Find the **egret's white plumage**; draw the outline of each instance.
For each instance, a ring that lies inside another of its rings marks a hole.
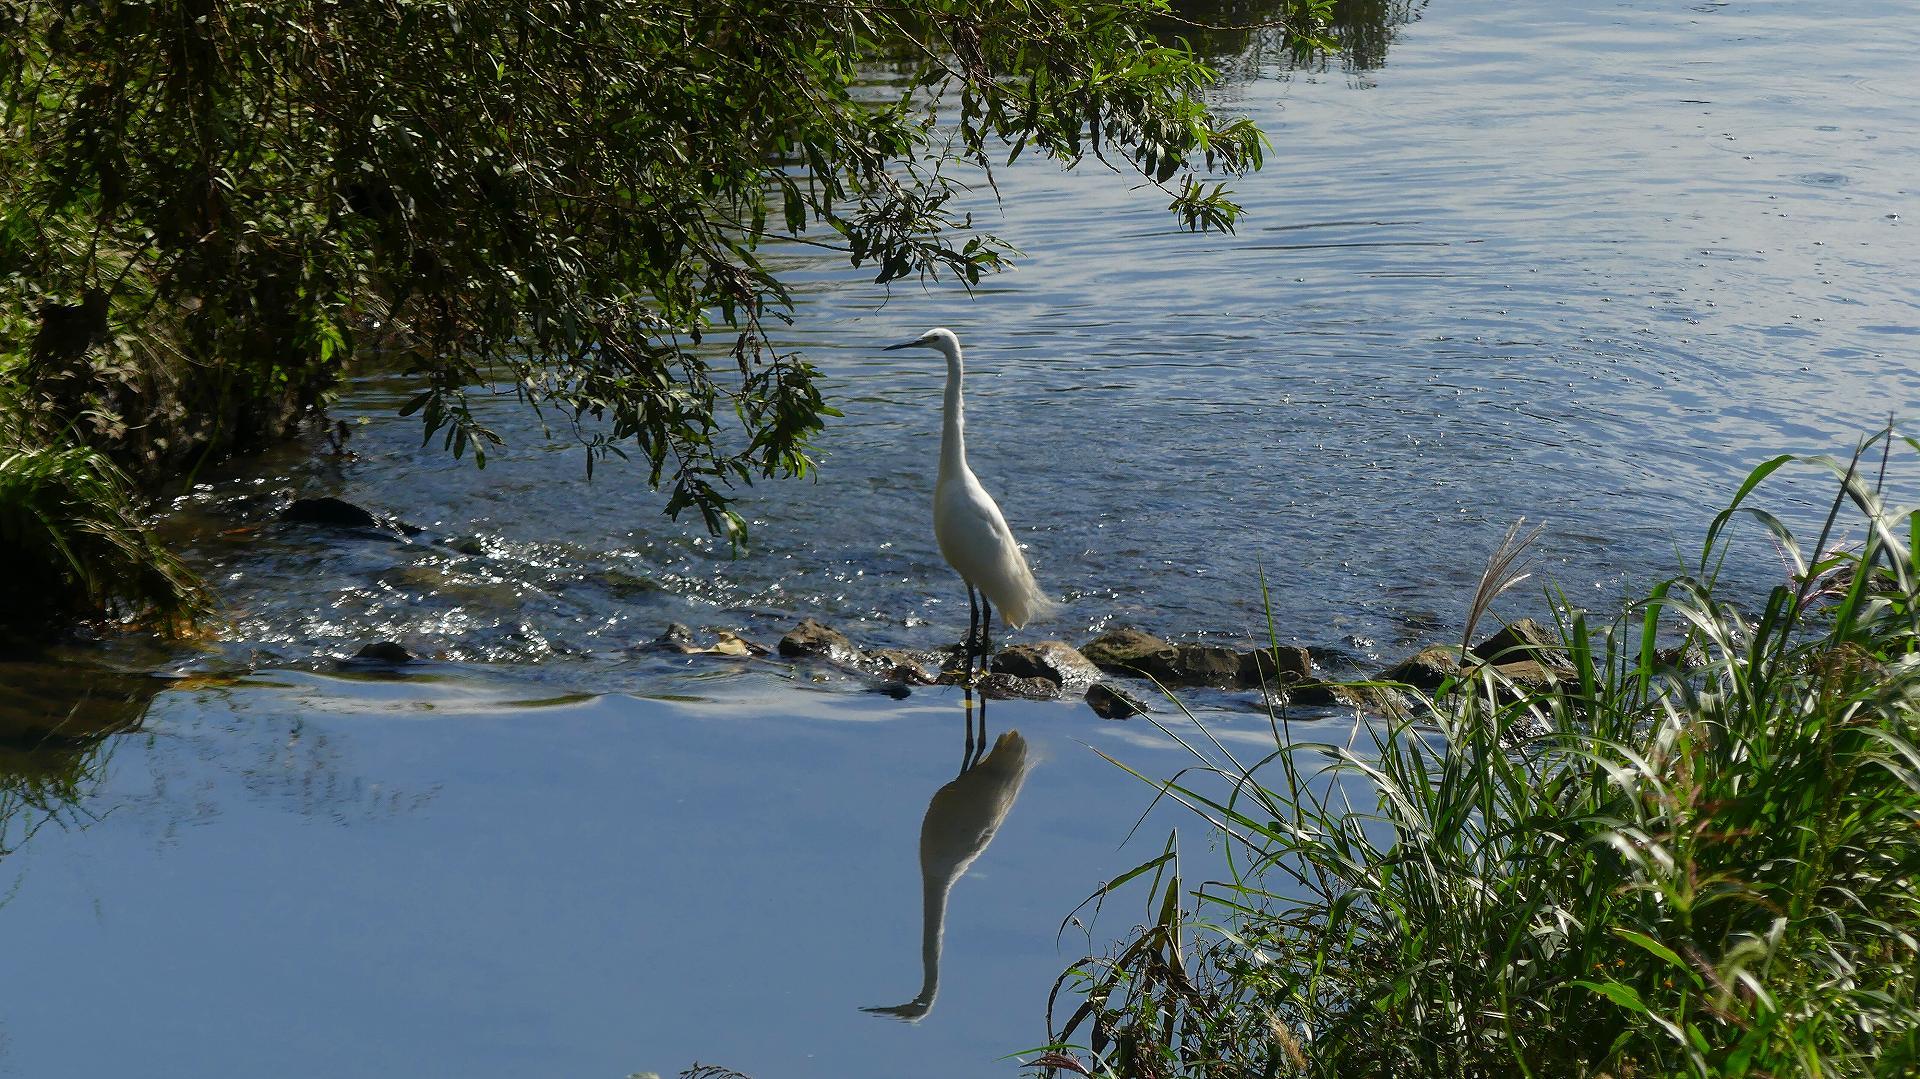
[[[967,464],[964,436],[963,391],[964,365],[958,338],[948,329],[935,328],[912,341],[890,346],[888,350],[915,347],[931,348],[944,354],[948,367],[944,401],[942,441],[933,507],[934,532],[942,555],[971,588],[978,589],[992,606],[997,606],[1010,627],[1017,629],[1054,611],[1058,606],[1039,586],[999,508]]]

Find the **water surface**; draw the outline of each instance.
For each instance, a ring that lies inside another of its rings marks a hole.
[[[1157,769],[1178,759],[1156,732],[1059,706],[994,702],[989,730],[1021,729],[1036,765],[1002,827],[951,895],[940,989],[929,1014],[913,1026],[859,1010],[909,999],[920,985],[921,882],[915,845],[930,796],[956,776],[964,753],[961,702],[946,694],[900,703],[875,695],[809,691],[739,675],[709,700],[674,702],[623,695],[529,700],[515,681],[448,668],[403,681],[270,672],[235,683],[159,691],[139,731],[107,745],[85,803],[0,862],[0,940],[15,973],[0,988],[0,1074],[27,1076],[625,1076],[640,1070],[672,1075],[698,1060],[770,1077],[1014,1074],[1004,1055],[1043,1042],[1047,991],[1065,965],[1091,949],[1089,933],[1061,922],[1103,879],[1149,856],[1180,818],[1158,813],[1129,847],[1122,840],[1151,791],[1090,751],[1095,746]],[[1145,912],[1116,902],[1111,919],[1127,923]],[[1346,737],[1352,724],[1327,722],[1327,737]]]
[[[110,686],[62,756],[8,756],[0,935],[18,973],[0,993],[0,1066],[21,1075],[623,1075],[710,1060],[765,1077],[1008,1074],[1000,1056],[1041,1041],[1046,988],[1090,940],[1054,934],[1073,904],[1139,853],[1122,845],[1146,794],[1087,747],[1119,752],[1151,774],[1172,771],[1179,754],[1142,724],[1104,724],[1076,705],[996,705],[994,730],[1019,727],[1040,759],[998,837],[954,888],[947,974],[935,1011],[912,1027],[857,1010],[907,999],[919,983],[917,830],[928,799],[960,767],[960,701],[947,690],[894,701],[817,672],[630,650],[673,620],[770,638],[801,615],[821,615],[868,643],[935,645],[959,636],[965,609],[928,529],[941,372],[926,356],[877,349],[943,324],[967,342],[972,457],[1068,613],[1039,632],[1077,639],[1117,621],[1185,637],[1263,634],[1259,573],[1267,574],[1279,635],[1361,670],[1457,632],[1478,567],[1512,519],[1548,520],[1541,564],[1576,600],[1607,608],[1636,583],[1671,571],[1746,469],[1775,452],[1834,452],[1920,400],[1920,251],[1910,239],[1920,167],[1920,28],[1907,5],[1440,3],[1378,6],[1361,64],[1289,72],[1268,49],[1235,56],[1223,99],[1272,133],[1268,168],[1238,185],[1249,212],[1237,236],[1179,234],[1155,196],[1089,165],[1069,175],[1030,159],[1004,171],[981,213],[1029,257],[976,292],[873,287],[807,250],[782,251],[803,297],[791,332],[847,415],[822,438],[818,481],[756,488],[742,502],[755,528],[746,558],[666,519],[637,474],[605,463],[588,484],[580,455],[504,397],[484,410],[512,445],[483,472],[420,445],[402,376],[369,371],[344,390],[353,457],[313,458],[305,448],[227,469],[181,497],[174,528],[229,602],[233,629],[205,655],[136,661],[190,678]],[[423,531],[326,535],[271,521],[293,494],[338,494]],[[332,658],[389,638],[439,661],[405,678],[336,669]],[[1742,589],[1777,580],[1779,561],[1752,544],[1730,570]],[[1256,739],[1265,720],[1214,698],[1211,722]],[[1771,505],[1803,521],[1823,492],[1802,485]],[[1096,950],[1139,915],[1112,909],[1091,936]],[[1157,846],[1174,820],[1155,818],[1135,841]]]
[[[942,372],[930,354],[877,350],[940,323],[968,345],[971,456],[1068,613],[1047,631],[1077,637],[1115,620],[1175,635],[1244,635],[1261,626],[1258,572],[1268,572],[1282,637],[1390,660],[1420,637],[1456,627],[1477,568],[1515,517],[1550,522],[1541,551],[1556,581],[1600,606],[1675,564],[1746,470],[1775,452],[1843,452],[1875,424],[1920,402],[1914,314],[1920,251],[1908,238],[1920,165],[1920,27],[1902,4],[1859,4],[1838,12],[1775,4],[1493,4],[1385,5],[1392,45],[1366,51],[1377,67],[1287,72],[1265,52],[1242,58],[1221,97],[1262,124],[1275,142],[1266,170],[1236,185],[1249,211],[1237,236],[1180,234],[1155,195],[1089,164],[1070,174],[1031,160],[998,173],[1003,202],[981,201],[982,218],[1030,254],[979,291],[872,286],[811,249],[781,254],[802,288],[790,343],[827,371],[829,398],[847,413],[822,438],[818,481],[756,487],[742,501],[754,528],[749,558],[665,520],[634,470],[604,464],[591,484],[563,435],[548,440],[510,397],[487,410],[513,447],[483,473],[418,444],[416,425],[391,415],[412,386],[375,374],[352,383],[338,412],[356,426],[353,460],[317,467],[295,458],[189,498],[194,513],[245,520],[287,493],[337,493],[431,530],[413,545],[336,545],[277,528],[203,544],[240,616],[240,639],[296,661],[384,634],[445,656],[512,661],[600,653],[655,634],[667,619],[772,632],[799,614],[821,614],[876,642],[927,645],[957,637],[957,584],[937,557],[928,525]]]

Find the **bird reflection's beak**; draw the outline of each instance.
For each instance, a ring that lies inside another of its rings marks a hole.
[[[919,343],[917,340],[900,343],[884,347],[881,351],[891,351],[903,349],[914,346]]]

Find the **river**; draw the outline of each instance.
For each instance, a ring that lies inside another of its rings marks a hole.
[[[9,758],[0,936],[17,972],[0,991],[0,1075],[624,1075],[708,1062],[774,1077],[1015,1074],[1005,1055],[1040,1044],[1052,977],[1142,916],[1116,903],[1089,930],[1061,922],[1101,880],[1152,853],[1182,818],[1160,811],[1127,843],[1149,791],[1091,750],[1164,775],[1183,759],[1151,726],[1104,722],[1079,705],[995,703],[991,731],[1022,730],[1034,768],[997,837],[954,887],[940,997],[913,1026],[859,1011],[909,998],[920,982],[919,819],[962,760],[960,699],[947,689],[895,700],[818,671],[632,649],[675,621],[767,641],[811,614],[870,644],[930,647],[959,637],[966,607],[928,528],[942,374],[932,354],[878,350],[943,324],[968,348],[970,452],[1066,613],[1036,634],[1079,641],[1112,624],[1242,644],[1265,633],[1262,573],[1281,640],[1310,646],[1338,674],[1376,669],[1427,641],[1456,638],[1480,566],[1516,517],[1543,522],[1537,576],[1599,611],[1681,564],[1746,471],[1774,453],[1837,452],[1919,402],[1920,25],[1907,4],[1433,2],[1370,6],[1359,62],[1295,71],[1268,50],[1232,53],[1223,103],[1254,118],[1274,141],[1265,170],[1235,185],[1248,212],[1235,236],[1180,233],[1158,197],[1088,163],[1070,174],[1029,158],[1001,171],[982,217],[1027,255],[976,291],[873,286],[815,251],[777,251],[801,299],[786,343],[822,367],[839,419],[820,440],[818,479],[745,491],[751,546],[743,556],[660,513],[664,500],[614,461],[586,480],[581,453],[504,395],[482,407],[510,445],[482,471],[421,445],[401,376],[369,371],[343,391],[350,457],[303,447],[225,468],[179,496],[168,528],[222,592],[230,629],[189,655],[114,647],[81,656],[166,677],[50,679],[47,701],[85,697],[112,734],[48,765]],[[272,520],[294,494],[340,496],[421,530],[406,537],[325,534]],[[1208,696],[1202,714],[1228,736],[1257,741],[1267,722],[1243,700]],[[404,675],[336,663],[376,639],[430,658]],[[1728,567],[1736,587],[1764,589],[1782,564],[1757,541]],[[1789,483],[1770,507],[1804,525],[1828,487]],[[1325,714],[1312,729],[1344,740],[1354,718]],[[1541,609],[1525,587],[1503,613]]]

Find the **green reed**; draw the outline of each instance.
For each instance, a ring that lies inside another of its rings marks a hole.
[[[100,451],[66,441],[62,435],[28,419],[20,409],[0,399],[0,553],[6,556],[6,571],[0,575],[0,645],[13,639],[36,644],[57,631],[65,620],[94,618],[141,619],[169,630],[182,630],[210,609],[210,598],[201,582],[155,537],[133,502],[131,487],[122,472]]]
[[[1196,763],[1156,788],[1201,816],[1227,853],[1228,879],[1190,886],[1175,843],[1100,890],[1147,887],[1153,916],[1113,953],[1076,964],[1058,982],[1048,1022],[1056,1043],[1036,1071],[1107,1076],[1900,1075],[1920,1067],[1920,736],[1920,512],[1888,509],[1881,494],[1891,454],[1920,448],[1888,430],[1847,461],[1780,457],[1755,470],[1708,529],[1698,563],[1601,625],[1556,595],[1559,650],[1541,656],[1558,674],[1548,687],[1518,684],[1484,664],[1365,730],[1360,747],[1293,740],[1284,707],[1273,712],[1273,749],[1246,761],[1210,735],[1184,740]],[[1771,475],[1792,462],[1832,469],[1837,488],[1816,544],[1806,549],[1777,517],[1750,503]],[[1785,580],[1747,610],[1717,580],[1737,517],[1756,520],[1781,551]],[[1523,575],[1524,538],[1510,532],[1471,606],[1477,615]]]

